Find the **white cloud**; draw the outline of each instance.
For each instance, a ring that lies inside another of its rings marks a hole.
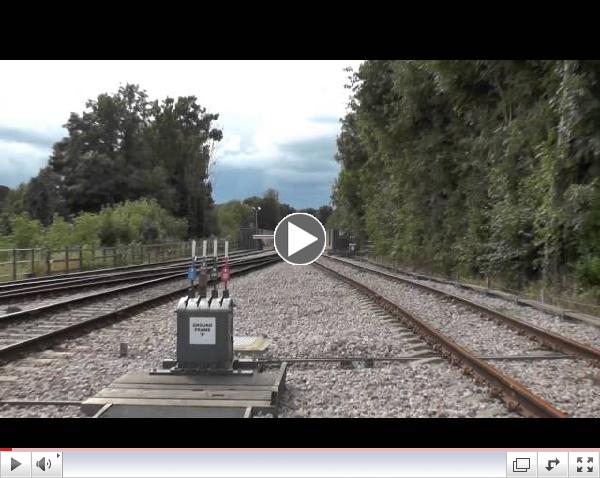
[[[22,182],[27,180],[38,172],[40,168],[44,167],[48,158],[48,153],[45,148],[42,148],[23,143],[0,140],[0,184],[5,185],[15,186]]]
[[[343,117],[348,99],[348,90],[343,88],[348,74],[342,70],[348,66],[357,68],[361,61],[221,61],[0,61],[0,128],[19,128],[44,132],[59,139],[67,133],[61,128],[72,112],[83,112],[87,100],[103,92],[113,92],[126,82],[138,84],[147,91],[151,99],[173,96],[194,95],[209,112],[221,113],[217,125],[223,128],[224,139],[217,149],[217,165],[269,168],[281,155],[281,145],[292,141],[337,134],[339,123],[321,119]],[[26,168],[32,176],[37,173],[40,150],[48,158],[52,148],[47,147],[18,156],[0,149],[0,171],[9,166],[7,158],[35,158],[35,169],[24,162],[17,167]]]

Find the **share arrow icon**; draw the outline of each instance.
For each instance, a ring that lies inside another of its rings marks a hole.
[[[549,471],[550,471],[561,462],[557,459],[559,458],[556,458],[552,460],[548,460],[548,464],[545,468]],[[554,466],[551,464],[554,463]]]

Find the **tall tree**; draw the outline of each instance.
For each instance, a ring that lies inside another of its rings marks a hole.
[[[40,170],[40,173],[30,181],[26,197],[26,208],[30,216],[38,220],[45,226],[49,225],[52,221],[55,214],[66,215],[67,211],[65,205],[62,193],[62,184],[61,177],[55,173],[48,167]]]
[[[540,279],[559,288],[567,285],[566,277],[576,269],[587,282],[600,285],[600,219],[597,213],[600,196],[600,62],[596,61],[367,61],[350,78],[351,101],[337,143],[337,159],[342,168],[331,195],[335,206],[330,223],[359,232],[364,240],[372,241],[377,253],[388,254],[414,265],[425,265],[440,272],[464,271],[472,273],[494,272],[517,286],[529,279]]]
[[[161,102],[149,100],[147,94],[137,86],[129,84],[120,88],[115,95],[102,94],[95,100],[89,100],[82,115],[72,113],[66,125],[69,135],[55,145],[50,161],[51,170],[62,177],[62,190],[68,212],[98,211],[101,207],[144,196],[154,198],[171,213],[188,219],[190,235],[201,235],[214,225],[212,192],[208,177],[208,168],[214,144],[222,139],[222,132],[212,125],[219,115],[207,113],[194,96],[165,99]]]

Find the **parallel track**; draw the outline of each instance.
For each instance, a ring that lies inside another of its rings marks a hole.
[[[38,308],[0,316],[0,325],[5,326],[0,337],[0,361],[10,361],[32,348],[43,348],[93,327],[103,326],[123,318],[129,314],[186,292],[189,287],[179,274],[103,292]],[[240,275],[272,264],[279,261],[279,257],[274,253],[257,257],[253,257],[231,261],[231,276]],[[111,306],[105,306],[101,300],[124,292],[128,294],[120,299],[126,302],[124,306],[107,310]],[[131,290],[144,288],[151,297],[145,297],[141,300],[128,297]],[[178,279],[178,285],[169,285],[167,281]],[[81,308],[82,301],[87,303]]]
[[[470,351],[456,343],[448,337],[432,327],[422,320],[363,284],[327,266],[321,262],[315,262],[314,264],[329,274],[357,289],[377,303],[389,313],[400,320],[423,337],[431,345],[434,350],[438,351],[453,364],[460,366],[468,373],[474,376],[476,380],[487,384],[494,394],[498,394],[507,404],[510,410],[516,411],[525,416],[540,417],[564,418],[569,416],[547,401],[535,394],[520,383],[508,376],[478,357]],[[347,262],[336,259],[343,263]]]
[[[427,285],[397,274],[388,273],[377,269],[350,261],[326,255],[327,259],[336,261],[362,271],[369,272],[394,281],[416,287],[424,291],[466,306],[474,311],[479,312],[514,330],[524,333],[547,347],[565,354],[597,361],[600,366],[600,350],[547,330],[540,328],[478,303],[456,295]]]
[[[179,259],[160,263],[156,263],[89,271],[48,278],[39,278],[26,281],[12,282],[0,285],[0,301],[14,301],[30,297],[35,297],[107,285],[165,276],[179,271],[184,275],[189,264],[189,259]],[[229,255],[230,259],[250,256],[258,251],[238,251]]]

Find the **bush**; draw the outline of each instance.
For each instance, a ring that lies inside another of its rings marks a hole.
[[[600,286],[600,257],[596,256],[587,256],[578,262],[576,271],[579,282],[585,286],[596,287]]]
[[[89,213],[84,213],[75,218],[73,225],[73,232],[74,242],[77,244],[93,246],[100,246],[101,217],[97,214]]]
[[[47,227],[46,232],[43,238],[43,242],[44,246],[53,249],[63,248],[67,246],[75,245],[73,234],[73,227],[71,223],[66,222],[64,218],[56,214],[53,216],[53,222]]]
[[[134,200],[103,208],[99,213],[81,213],[70,223],[60,216],[55,214],[52,222],[45,230],[40,222],[32,219],[26,214],[15,216],[9,224],[3,227],[4,234],[0,234],[0,244],[7,248],[29,248],[42,245],[50,248],[57,249],[75,245],[110,246],[151,243],[185,240],[187,236],[188,224],[186,220],[173,217],[153,199]]]
[[[107,245],[129,244],[133,242],[149,243],[158,242],[165,242],[175,240],[182,240],[186,238],[188,225],[186,220],[173,217],[153,199],[141,199],[136,201],[127,201],[113,207],[104,208],[100,213],[101,219],[99,236],[102,245]]]
[[[28,214],[20,214],[15,217],[12,223],[11,227],[13,235],[14,247],[19,248],[31,248],[40,244],[42,233],[42,224],[38,221],[30,218]]]

